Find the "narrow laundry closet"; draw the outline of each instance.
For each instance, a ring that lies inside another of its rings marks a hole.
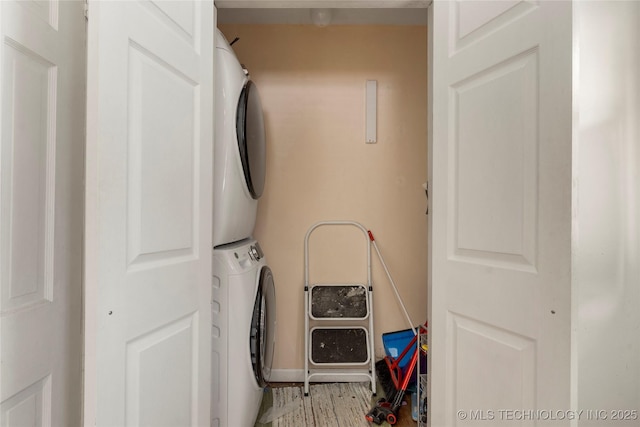
[[[309,9],[289,10],[259,10],[218,8],[218,27],[228,41],[234,41],[232,48],[260,92],[266,136],[266,176],[263,195],[259,200],[254,235],[267,256],[275,278],[277,325],[271,384],[304,382],[304,279],[303,246],[306,231],[319,221],[357,221],[373,231],[412,318],[422,324],[426,318],[427,242],[427,202],[423,185],[427,179],[427,47],[426,10],[331,10],[328,22],[316,26]],[[360,283],[366,275],[361,231],[343,227],[317,230],[312,243],[311,273],[318,283]],[[385,355],[381,334],[408,328],[380,262],[374,257],[372,264],[374,329],[372,361],[378,360]],[[375,81],[377,110],[374,121],[377,137],[373,144],[366,139],[366,81]],[[365,412],[359,416],[366,426]],[[319,381],[338,381],[335,377]],[[364,381],[358,377],[345,380]]]

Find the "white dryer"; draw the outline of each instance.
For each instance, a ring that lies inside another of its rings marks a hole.
[[[235,242],[251,236],[255,226],[258,200],[262,194],[264,187],[266,165],[265,154],[265,133],[261,101],[255,84],[251,81],[247,71],[242,67],[234,52],[222,33],[218,29],[216,39],[215,63],[216,81],[216,96],[214,154],[214,199],[213,222],[213,246]]]
[[[274,277],[256,240],[248,239],[240,242],[221,246],[213,250],[212,329],[212,362],[211,427],[254,427],[266,384],[270,377],[275,344],[276,316]]]

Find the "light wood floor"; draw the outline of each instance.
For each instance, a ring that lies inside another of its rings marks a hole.
[[[397,419],[396,427],[416,427],[417,423],[412,419],[411,410],[411,395],[407,394],[404,398],[406,404],[400,408]],[[303,383],[270,383],[271,388],[284,387],[304,387]],[[262,406],[260,413],[262,413],[268,409],[271,405],[271,403],[265,399]],[[372,406],[376,402],[379,397],[372,397]],[[256,427],[265,427],[265,424],[256,424]],[[383,423],[382,426],[390,426],[386,423]],[[314,426],[299,426],[302,427],[316,427]],[[366,414],[362,414],[363,419]],[[258,414],[258,419],[261,417]],[[370,425],[375,426],[375,423]]]

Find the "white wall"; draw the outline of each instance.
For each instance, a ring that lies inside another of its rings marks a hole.
[[[580,426],[620,425],[620,421],[612,420],[611,410],[640,410],[640,296],[640,228],[640,141],[640,2],[577,2],[576,9],[579,47],[576,96],[578,127],[575,140],[574,175],[577,188],[575,209],[574,284],[576,292],[577,350],[577,403],[579,408],[588,411],[603,410],[608,420],[595,419],[595,414],[583,413]],[[640,414],[629,425],[638,425]]]

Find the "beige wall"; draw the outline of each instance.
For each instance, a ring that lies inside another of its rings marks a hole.
[[[241,62],[247,66],[261,94],[267,133],[267,177],[265,193],[260,200],[255,236],[264,250],[276,281],[278,330],[274,369],[301,369],[303,365],[304,316],[303,293],[304,273],[303,250],[305,232],[318,220],[354,220],[371,229],[412,319],[416,325],[425,321],[427,312],[427,241],[426,202],[422,183],[426,181],[427,157],[427,64],[426,26],[331,26],[324,28],[299,25],[219,25],[228,40],[240,37],[234,48]],[[364,238],[357,228],[320,229],[312,236],[311,281],[317,283],[363,282],[366,278]],[[376,350],[378,358],[383,355],[381,333],[407,328],[383,269],[372,248]],[[365,84],[367,79],[378,80],[378,144],[364,144]]]

